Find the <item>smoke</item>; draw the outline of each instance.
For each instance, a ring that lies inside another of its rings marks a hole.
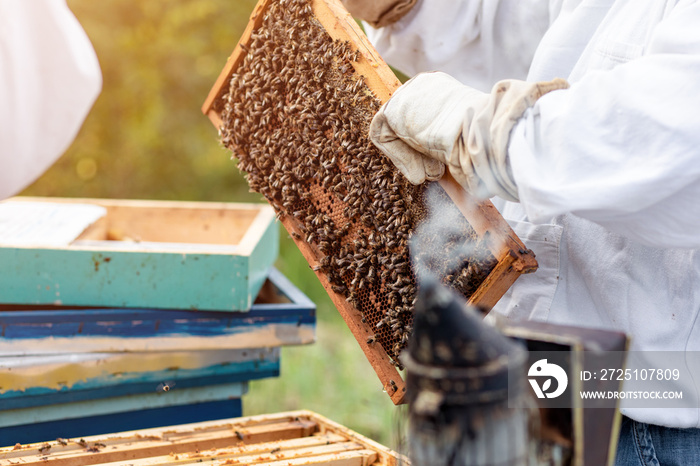
[[[434,278],[468,298],[478,287],[498,262],[452,200],[438,183],[433,183],[426,189],[424,202],[427,212],[426,217],[416,228],[409,243],[411,257],[419,286],[429,277]],[[476,202],[465,195],[464,202]]]
[[[409,245],[418,287],[413,332],[408,348],[400,357],[407,370],[406,383],[409,411],[408,447],[411,464],[418,466],[526,465],[528,460],[529,411],[525,409],[509,409],[508,402],[511,391],[511,375],[524,372],[525,348],[482,321],[481,315],[465,305],[464,298],[468,298],[495,266],[496,259],[440,185],[433,183],[426,191],[424,201],[427,210],[425,218],[415,229]],[[465,296],[461,297],[445,288],[453,288]],[[466,196],[459,202],[474,202]],[[468,211],[480,211],[470,207]]]

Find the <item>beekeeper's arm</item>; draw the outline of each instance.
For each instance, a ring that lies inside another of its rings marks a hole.
[[[464,83],[485,91],[489,90],[492,83],[505,78],[525,79],[535,50],[551,21],[560,12],[562,0],[342,0],[353,15],[365,20],[365,32],[385,61],[410,77],[420,72],[439,70],[446,72]]]
[[[700,4],[689,2],[690,6],[678,7],[655,30],[645,56],[607,71],[592,71],[569,88],[538,94],[536,85],[519,82],[497,84],[491,94],[482,94],[455,82],[449,83],[436,73],[411,81],[397,92],[375,117],[371,126],[371,138],[414,181],[434,177],[436,171],[429,159],[441,160],[470,189],[484,195],[498,195],[507,199],[519,199],[532,222],[546,222],[560,214],[572,213],[649,245],[700,248],[700,56]],[[521,118],[515,118],[519,110],[525,110]]]
[[[64,0],[0,0],[0,199],[14,195],[32,182],[52,164],[70,145],[101,89],[101,76],[98,62],[90,41]]]

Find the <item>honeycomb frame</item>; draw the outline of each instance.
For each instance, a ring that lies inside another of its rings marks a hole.
[[[474,230],[481,244],[493,254],[497,262],[495,266],[470,298],[470,303],[488,310],[495,304],[520,274],[534,271],[537,266],[534,256],[521,242],[489,201],[474,202],[450,175],[446,175],[439,183]],[[402,403],[405,395],[405,385],[397,368],[395,359],[390,356],[384,346],[376,343],[377,329],[365,321],[363,313],[338,290],[338,286],[330,281],[323,269],[329,264],[323,264],[324,252],[318,249],[318,245],[309,241],[302,222],[293,216],[285,214],[277,208],[281,221],[315,272],[376,372],[386,392],[396,404]],[[366,38],[360,28],[338,0],[310,0],[312,14],[332,39],[351,43],[357,50],[356,60],[351,63],[355,73],[360,76],[380,103],[385,102],[401,84]],[[228,92],[229,82],[237,69],[241,67],[248,52],[254,31],[261,27],[266,10],[274,0],[260,0],[252,14],[249,24],[206,100],[202,109],[218,129],[222,127],[222,106],[220,101]]]

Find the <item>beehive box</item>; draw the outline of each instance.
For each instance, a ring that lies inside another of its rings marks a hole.
[[[279,376],[280,346],[314,342],[315,306],[279,272],[273,269],[251,309],[245,313],[124,309],[74,309],[59,307],[39,307],[15,309],[8,305],[0,306],[0,325],[5,331],[0,352],[0,445],[51,440],[57,437],[78,436],[238,416],[242,415],[240,399],[250,380]]]
[[[41,442],[66,437],[79,437],[109,433],[115,430],[130,430],[183,423],[198,422],[242,415],[242,403],[241,399],[248,389],[247,381],[225,383],[205,386],[181,388],[176,384],[169,391],[157,390],[158,386],[165,387],[168,381],[151,384],[150,389],[142,393],[66,403],[14,409],[0,412],[0,445],[13,445],[17,443]]]
[[[245,311],[249,309],[278,253],[278,230],[272,209],[266,205],[217,203],[39,198],[15,198],[0,204],[0,235],[0,263],[5,264],[0,279],[0,304],[56,304],[78,306],[141,307],[159,309],[185,309],[231,311]]]
[[[307,411],[292,412],[232,419],[74,439],[64,439],[38,444],[11,446],[0,449],[0,465],[24,464],[47,464],[71,466],[101,464],[143,466],[182,464],[230,465],[235,464],[269,466],[318,465],[341,466],[394,466],[400,464],[409,465],[408,461],[389,449],[315,413]]]
[[[428,216],[427,186],[411,186],[365,136],[372,117],[400,83],[338,0],[259,0],[246,29],[202,108],[220,132],[221,142],[235,153],[252,189],[261,192],[271,204],[321,281],[379,376],[383,386],[395,403],[402,403],[405,392],[398,357],[411,332],[417,275],[412,265],[407,243],[417,225]],[[468,297],[471,303],[490,309],[520,274],[536,269],[534,255],[523,245],[490,202],[474,202],[448,174],[440,181],[437,196],[448,200],[445,212],[461,230],[446,248],[436,247],[446,261],[460,257],[458,266],[438,271],[445,283]],[[459,249],[465,242],[473,247]]]
[[[66,306],[26,305],[0,305],[0,323],[3,333],[0,343],[0,355],[18,356],[65,353],[108,352],[185,351],[261,348],[312,343],[315,339],[315,305],[277,270],[270,267],[269,277],[252,306],[243,312],[194,311],[132,308],[78,308]],[[2,374],[0,374],[0,387],[8,387],[2,384]]]

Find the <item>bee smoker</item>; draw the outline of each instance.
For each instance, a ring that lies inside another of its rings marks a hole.
[[[408,445],[411,462],[414,466],[468,466],[529,465],[529,410],[525,408],[508,408],[509,400],[516,404],[523,395],[521,374],[526,360],[527,351],[518,343],[505,337],[493,328],[482,322],[482,316],[462,299],[432,278],[426,278],[420,282],[414,320],[414,333],[401,359],[407,370],[407,397],[409,405]]]

